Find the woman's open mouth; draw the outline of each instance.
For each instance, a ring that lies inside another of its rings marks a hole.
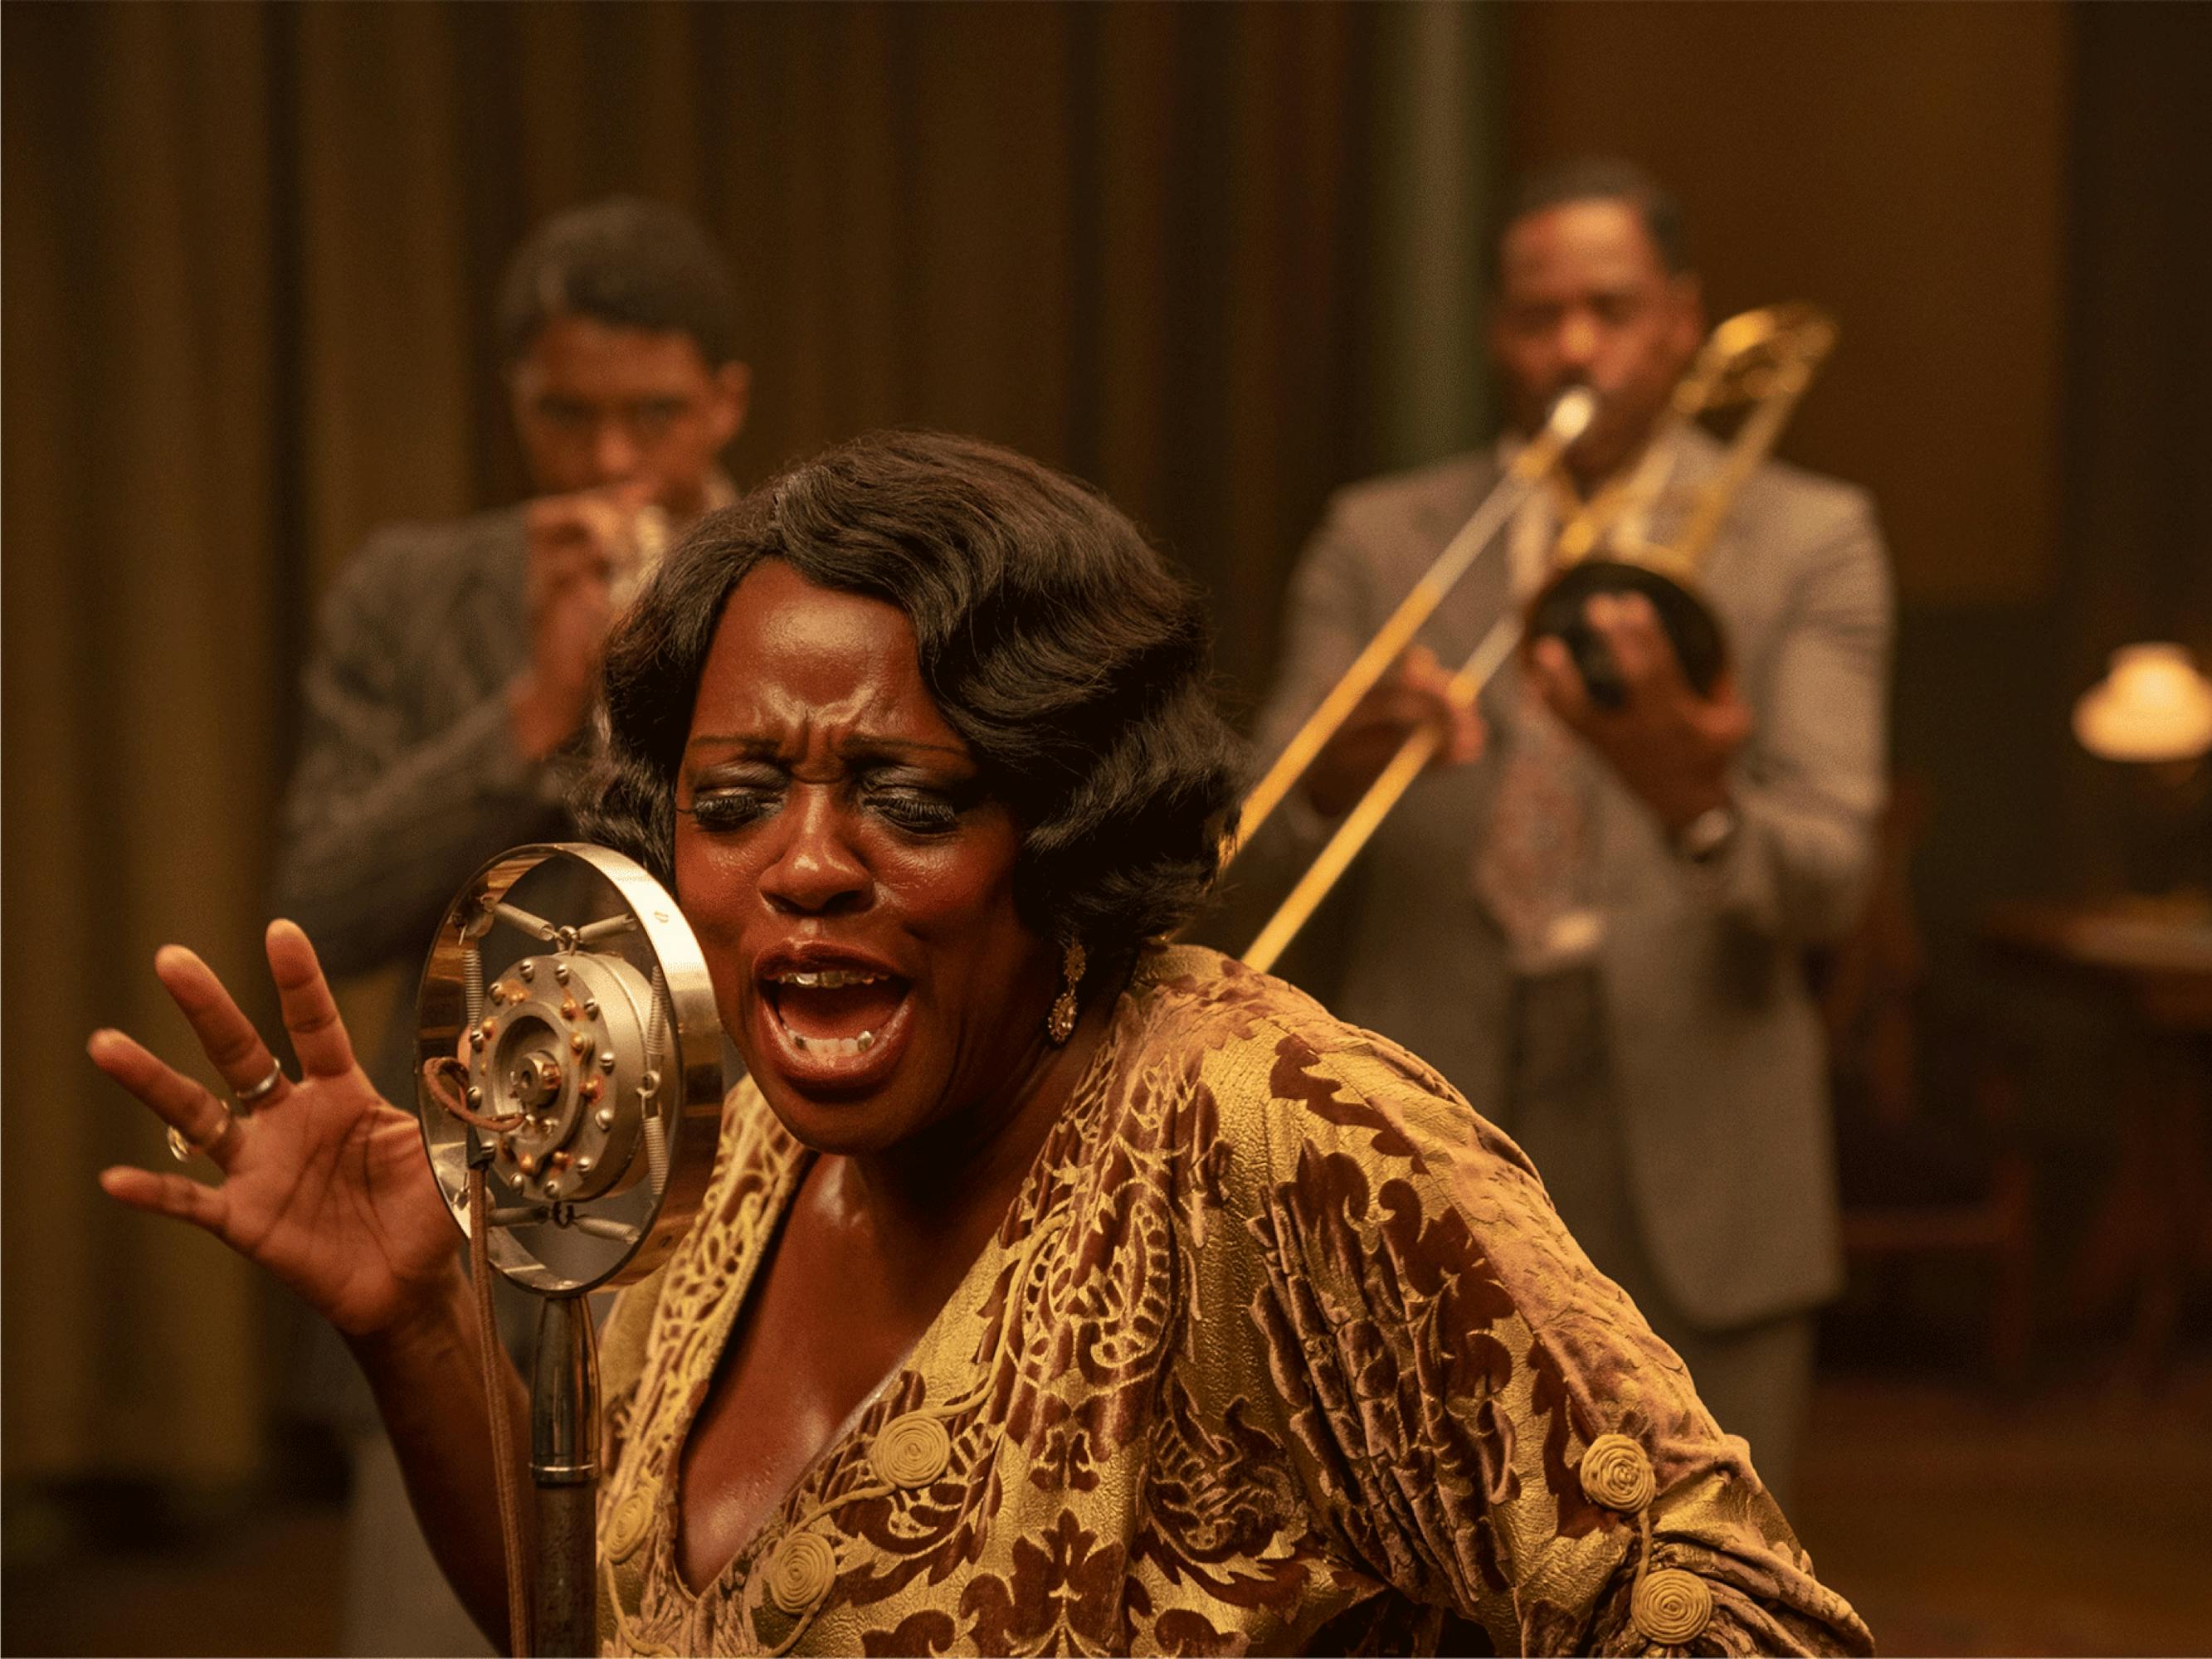
[[[763,969],[757,980],[765,1032],[781,1069],[794,1082],[817,1086],[858,1088],[878,1081],[896,1066],[911,1024],[908,1006],[909,981],[892,974],[855,964],[810,963],[805,966],[780,963]]]

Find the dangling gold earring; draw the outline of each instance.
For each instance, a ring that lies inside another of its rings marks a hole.
[[[1062,963],[1063,988],[1051,1006],[1047,1023],[1048,1035],[1055,1045],[1065,1045],[1076,1025],[1079,1013],[1078,990],[1087,968],[1087,954],[1080,940],[1070,939],[1065,946]]]

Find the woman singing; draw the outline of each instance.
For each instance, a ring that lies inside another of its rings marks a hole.
[[[728,1100],[712,1190],[668,1266],[622,1294],[603,1337],[607,1474],[599,1512],[601,1645],[608,1653],[1866,1650],[1864,1626],[1819,1582],[1744,1455],[1702,1408],[1680,1364],[1563,1231],[1526,1160],[1418,1059],[1212,951],[1164,943],[1206,894],[1236,790],[1236,747],[1209,700],[1202,628],[1192,597],[1120,513],[1072,481],[985,443],[897,434],[835,449],[702,522],[618,628],[605,659],[606,730],[589,795],[593,831],[667,880],[706,950],[722,1018],[750,1071]],[[220,1185],[116,1169],[102,1178],[115,1198],[198,1223],[279,1276],[344,1331],[377,1390],[431,1540],[486,1630],[504,1629],[505,1590],[468,1294],[413,1117],[377,1098],[357,1067],[305,936],[277,922],[268,951],[300,1070],[244,1119],[118,1032],[94,1036],[93,1059],[217,1164]],[[155,964],[224,1078],[249,1094],[276,1061],[205,965],[172,946]]]

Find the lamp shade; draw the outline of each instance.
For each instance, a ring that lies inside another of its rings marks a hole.
[[[2212,682],[2199,672],[2190,652],[2181,645],[2160,642],[2128,645],[2112,653],[2109,674],[2077,699],[2071,720],[2077,738],[2087,751],[2108,760],[2150,763],[2188,760],[2212,750]]]

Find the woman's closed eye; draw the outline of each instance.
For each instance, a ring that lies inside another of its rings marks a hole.
[[[957,826],[960,806],[941,791],[910,784],[870,782],[862,789],[862,801],[868,810],[909,835],[929,836],[945,834]]]
[[[779,803],[783,791],[780,787],[755,785],[732,785],[697,790],[688,811],[700,829],[710,832],[726,832],[745,827],[770,814]]]
[[[852,798],[860,809],[908,835],[927,837],[946,834],[957,827],[963,804],[948,790],[915,781],[865,776],[855,784]],[[791,786],[786,780],[761,778],[720,782],[696,788],[688,812],[699,828],[710,833],[729,833],[749,827],[779,811]]]

